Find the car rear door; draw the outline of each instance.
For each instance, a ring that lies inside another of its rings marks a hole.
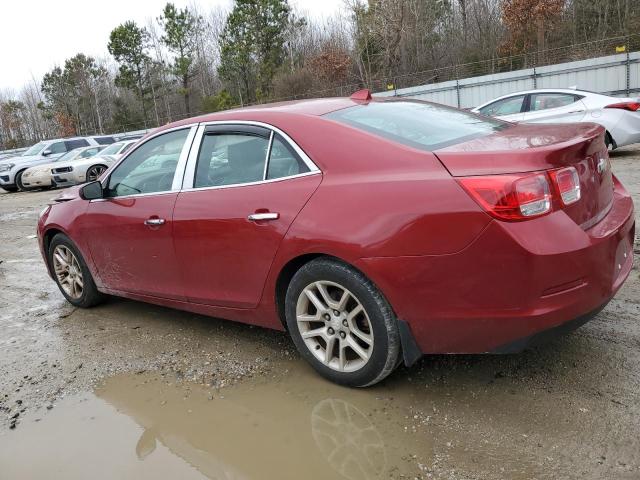
[[[82,229],[89,245],[92,258],[105,287],[117,291],[174,299],[184,299],[184,291],[173,245],[173,230],[172,213],[182,181],[187,158],[197,127],[182,127],[161,133],[148,139],[129,154],[111,173],[104,181],[105,198],[91,201],[85,214],[81,217]]]
[[[586,106],[582,101],[580,95],[571,93],[557,92],[541,92],[528,94],[527,107],[523,115],[522,121],[526,123],[576,123],[582,121],[586,113]]]
[[[249,308],[256,306],[260,300],[266,279],[277,250],[291,223],[321,182],[321,173],[307,156],[283,134],[264,127],[251,125],[217,125],[201,126],[199,148],[192,149],[182,191],[178,196],[174,211],[174,239],[187,297],[192,302],[226,307]]]

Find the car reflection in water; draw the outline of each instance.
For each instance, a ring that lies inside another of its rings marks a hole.
[[[333,479],[364,480],[382,478],[388,470],[388,445],[397,445],[407,441],[407,435],[398,421],[390,422],[375,411],[385,410],[375,396],[328,385],[324,381],[310,382],[320,388],[309,388],[308,384],[297,389],[292,382],[260,385],[256,387],[238,386],[222,390],[214,396],[198,385],[180,382],[173,384],[164,380],[141,380],[140,376],[120,376],[109,380],[96,392],[99,397],[132,419],[144,429],[135,447],[137,458],[142,461],[151,456],[160,444],[195,468],[206,477],[227,480],[250,479]],[[401,447],[393,452],[398,461],[408,450]],[[343,393],[350,399],[335,398],[337,393]],[[381,430],[373,423],[382,420]]]

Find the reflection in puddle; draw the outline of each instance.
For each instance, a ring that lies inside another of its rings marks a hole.
[[[8,478],[32,478],[49,477],[49,472],[55,471],[65,478],[207,478],[225,480],[248,479],[329,479],[368,480],[406,475],[412,478],[420,473],[418,462],[430,451],[422,436],[406,431],[403,417],[390,399],[377,397],[372,390],[349,390],[329,384],[306,370],[279,380],[259,380],[215,392],[202,386],[151,375],[127,375],[110,378],[92,395],[66,399],[39,422],[24,421],[16,431],[0,437],[0,467],[11,474]],[[39,459],[35,464],[26,459]]]
[[[311,429],[313,437],[317,445],[332,467],[349,480],[378,478],[384,469],[386,461],[386,453],[383,441],[379,432],[364,414],[353,405],[346,401],[338,399],[326,399],[316,404],[311,415]]]

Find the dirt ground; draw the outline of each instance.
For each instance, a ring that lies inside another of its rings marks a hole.
[[[640,479],[640,277],[636,266],[616,297],[597,318],[572,334],[514,356],[428,356],[410,369],[401,368],[379,386],[363,390],[344,389],[318,378],[300,358],[285,334],[115,298],[92,310],[77,310],[69,306],[45,271],[34,234],[37,215],[56,192],[0,193],[0,479],[73,478],[359,479],[397,478],[488,479]],[[613,169],[640,204],[640,145],[613,153]]]

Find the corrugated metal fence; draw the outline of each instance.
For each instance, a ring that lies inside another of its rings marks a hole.
[[[640,52],[636,51],[589,59],[493,74],[429,84],[377,93],[376,96],[399,96],[416,98],[464,108],[474,107],[497,97],[518,91],[539,88],[560,88],[577,87],[581,89],[617,96],[640,96]]]

